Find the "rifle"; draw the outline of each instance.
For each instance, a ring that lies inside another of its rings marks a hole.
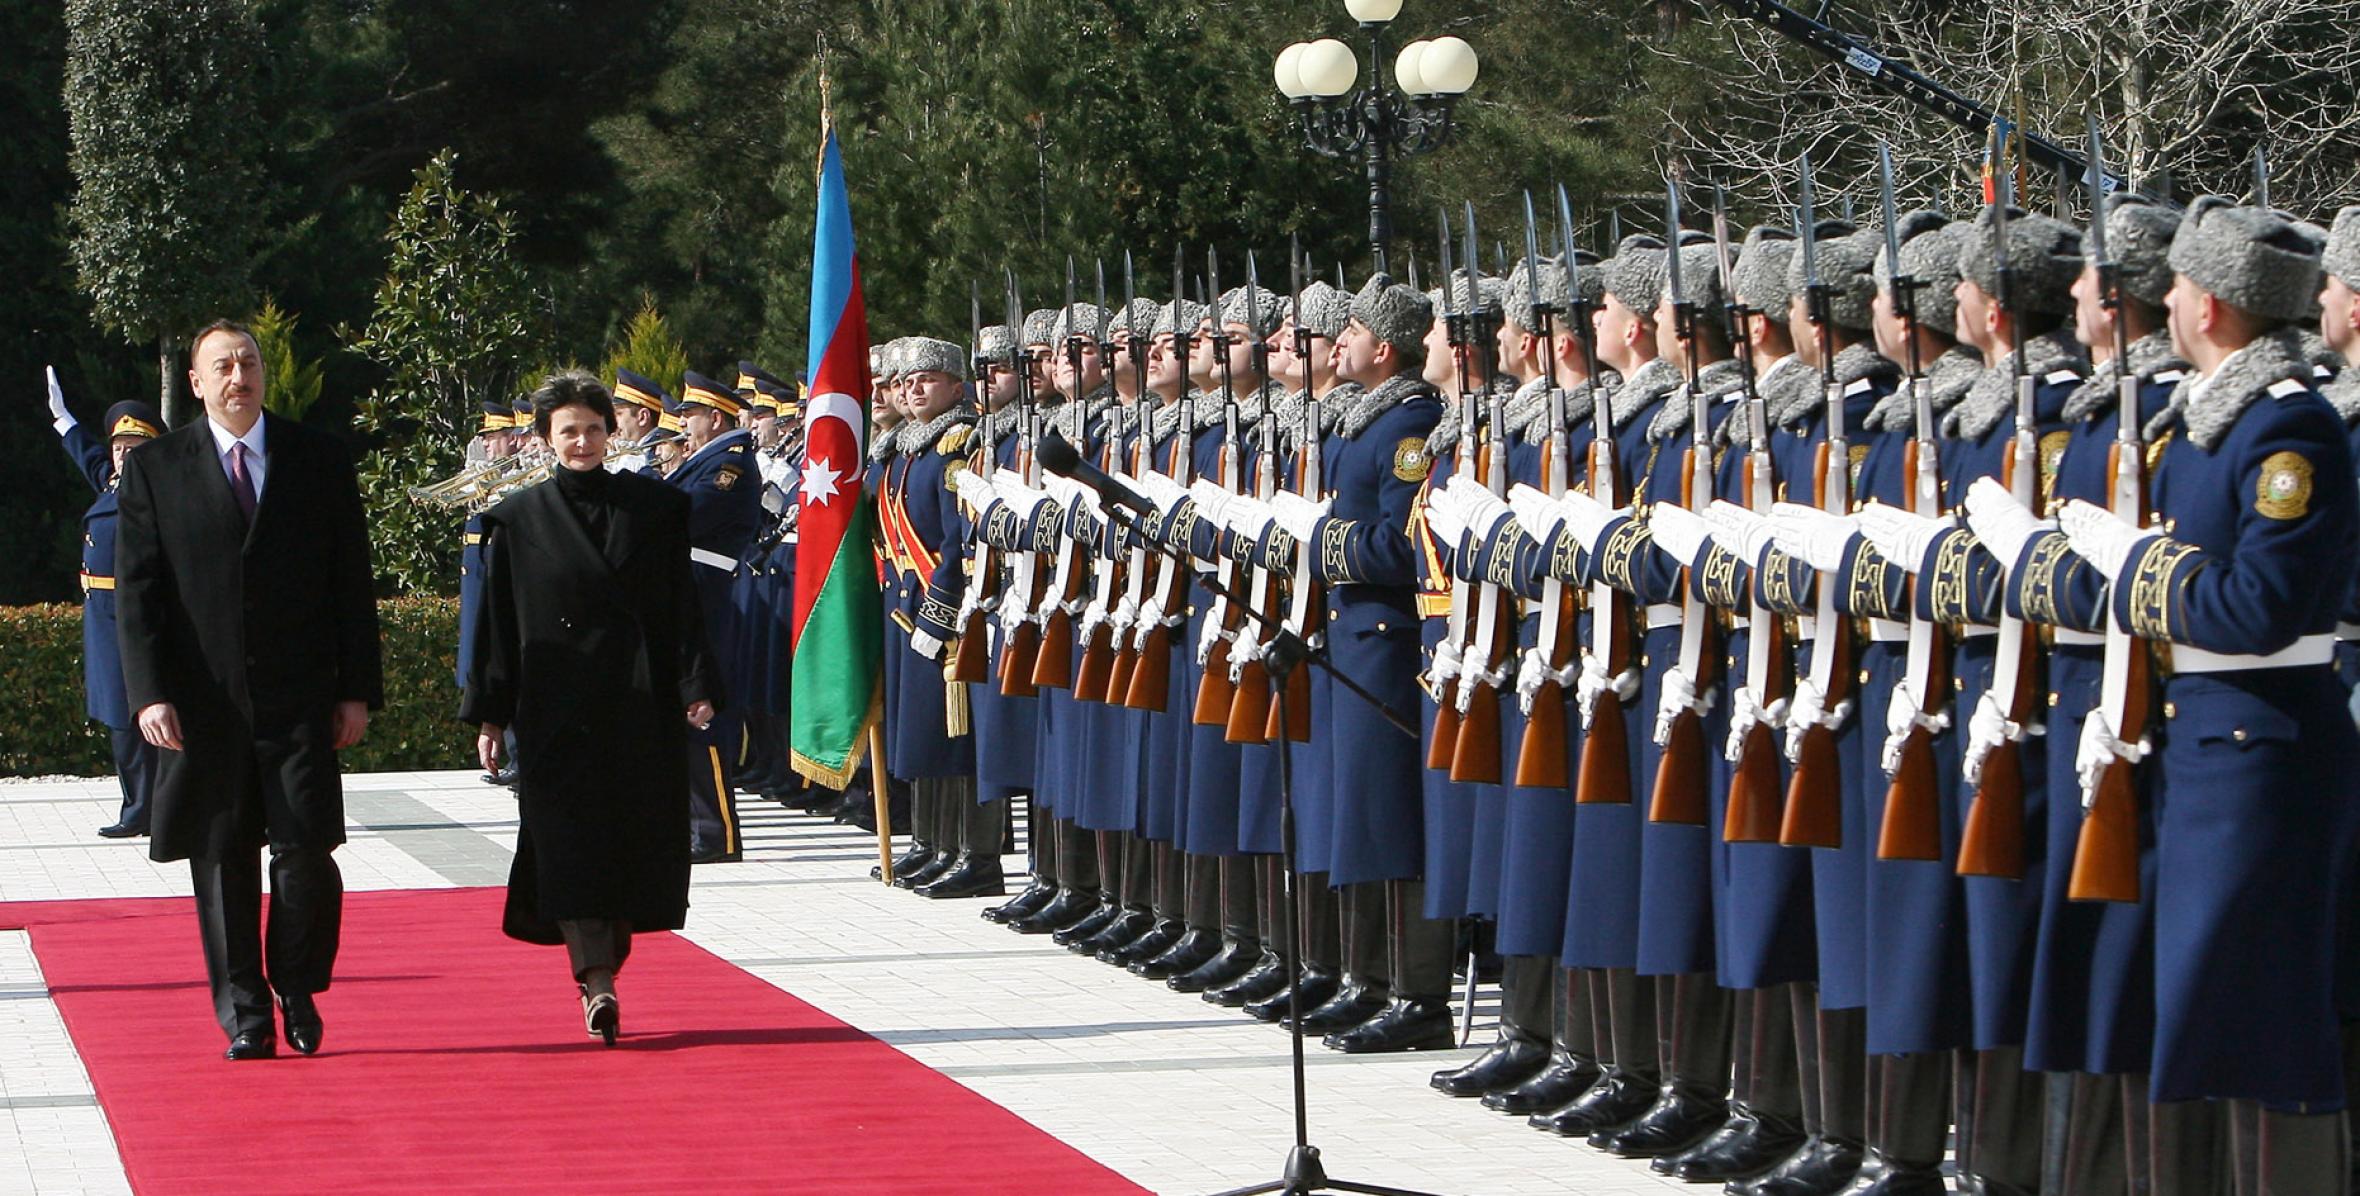
[[[1701,391],[1696,304],[1687,296],[1680,259],[1681,207],[1677,181],[1666,180],[1667,289],[1673,304],[1675,330],[1684,350],[1691,413],[1690,442],[1682,461],[1680,504],[1699,513],[1713,502],[1714,473],[1711,448],[1710,401]],[[1691,703],[1665,718],[1659,709],[1653,739],[1663,750],[1653,789],[1649,817],[1654,822],[1704,826],[1708,819],[1707,767],[1700,709]],[[1708,687],[1713,654],[1708,647],[1710,616],[1686,567],[1679,571],[1682,617],[1677,666],[1701,696]],[[1717,199],[1715,227],[1717,262],[1723,295],[1728,292],[1731,263],[1725,224]]]
[[[1563,685],[1570,672],[1577,634],[1575,593],[1559,578],[1548,574],[1543,581],[1540,616],[1530,665],[1542,674],[1537,690],[1519,698],[1526,722],[1515,768],[1514,784],[1529,788],[1567,788],[1570,780],[1566,764],[1568,752]],[[1548,438],[1542,448],[1541,472],[1546,493],[1553,500],[1562,499],[1570,484],[1570,446],[1563,389],[1558,384],[1552,306],[1544,303],[1538,289],[1538,247],[1530,192],[1525,193],[1527,300],[1530,323],[1542,343],[1548,380]],[[1569,200],[1561,184],[1557,189],[1559,263],[1573,321],[1583,342],[1593,395],[1597,395],[1594,332],[1587,303],[1578,287]]]
[[[1226,596],[1236,588],[1236,562],[1228,553],[1219,553],[1216,571],[1219,584],[1211,603],[1196,650],[1201,673],[1193,719],[1195,724],[1226,728],[1236,696],[1236,678],[1214,656],[1215,647],[1232,639],[1243,617]],[[1229,341],[1221,307],[1217,252],[1208,248],[1207,292],[1212,313],[1212,341],[1219,360],[1224,411],[1224,434],[1220,454],[1221,486],[1235,495],[1242,487],[1238,421],[1239,412],[1228,351]]]
[[[1913,597],[1922,580],[1911,577],[1912,600],[1903,676],[1891,701],[1906,704],[1912,715],[1909,726],[1896,738],[1889,733],[1882,759],[1890,780],[1882,818],[1879,851],[1883,857],[1887,838],[1906,843],[1905,831],[1922,838],[1939,820],[1939,783],[1932,736],[1948,725],[1941,714],[1950,659],[1941,625],[1920,613]],[[1889,145],[1879,141],[1881,202],[1893,307],[1907,331],[1906,364],[1914,424],[1912,439],[1904,448],[1903,472],[1910,485],[1909,511],[1922,517],[1939,518],[1942,513],[1939,450],[1930,390],[1919,345],[1915,292],[1921,281],[1904,272],[1900,264],[1897,208]]]
[[[1506,662],[1514,657],[1517,614],[1504,587],[1477,579],[1474,633],[1461,652],[1457,700],[1459,726],[1449,766],[1449,779],[1460,783],[1497,784],[1501,778],[1500,684],[1508,678]],[[1464,206],[1464,247],[1469,295],[1463,360],[1480,357],[1488,407],[1479,442],[1462,439],[1459,459],[1463,464],[1474,451],[1477,478],[1497,499],[1504,500],[1508,483],[1507,447],[1503,442],[1505,397],[1496,379],[1496,314],[1491,310],[1478,284],[1476,224],[1471,201]],[[1471,371],[1461,365],[1461,391],[1466,392]]]
[[[2140,892],[2135,770],[2140,749],[2117,746],[2096,782],[2084,792],[2084,814],[2069,878],[2068,897],[2074,900],[2137,902]],[[2119,262],[2111,258],[2106,242],[2104,204],[2096,205],[2090,240],[2101,300],[2113,315],[2119,428],[2109,459],[2109,507],[2115,515],[2137,526],[2145,523],[2145,452],[2138,414],[2138,378],[2129,365],[2129,337],[2120,287]],[[2138,745],[2150,721],[2151,678],[2147,648],[2115,619],[2109,602],[2098,709],[2090,717],[2104,718],[2106,731],[2121,745]],[[2102,144],[2096,119],[2091,117],[2089,135],[2092,172],[2103,178]]]
[[[1159,559],[1159,554],[1147,554],[1141,549],[1155,580],[1151,607],[1159,614],[1150,620],[1143,606],[1136,638],[1137,662],[1124,705],[1160,714],[1167,708],[1173,648],[1171,630],[1175,621],[1184,621],[1182,596],[1188,570],[1178,562]],[[1173,350],[1181,363],[1181,395],[1173,401],[1184,408],[1173,433],[1173,462],[1170,474],[1184,489],[1193,479],[1193,413],[1187,410],[1185,366],[1193,341],[1193,330],[1181,326],[1184,279],[1184,249],[1175,246],[1170,304],[1173,315]],[[1153,426],[1150,417],[1141,436],[1140,461],[1152,461]]]
[[[2039,691],[2038,642],[2027,621],[2002,612],[1991,693],[2006,701],[2007,729],[2001,741],[1979,757],[1971,743],[1965,759],[1965,780],[1977,787],[1959,844],[1958,874],[2018,879],[2024,875],[2024,767],[2022,741],[2026,728],[2037,715]],[[2016,424],[2004,479],[2014,498],[2029,510],[2038,510],[2038,433],[2034,383],[2023,355],[2022,314],[2015,306],[2014,273],[2007,239],[2014,180],[2010,170],[1999,172],[1993,219],[1999,307],[2011,315],[2010,361],[2017,398]],[[1902,836],[1890,858],[1939,859],[1940,841],[1935,828],[1928,826],[1914,838]],[[1995,135],[1995,161],[2004,161],[2005,138]]]
[[[1003,640],[999,664],[1001,694],[1010,697],[1033,697],[1039,692],[1033,680],[1041,642],[1039,626],[1030,614],[1043,600],[1042,580],[1038,573],[1038,551],[1013,553],[1011,574],[1003,588],[1000,612]],[[1007,319],[1012,332],[1009,362],[1018,388],[1019,442],[1015,465],[1025,485],[1038,488],[1041,470],[1035,451],[1040,435],[1040,411],[1032,389],[1027,347],[1022,344],[1023,311],[1013,272],[1004,270]]]
[[[1794,765],[1778,841],[1789,846],[1838,847],[1842,842],[1841,771],[1834,730],[1851,684],[1849,625],[1837,607],[1838,579],[1829,574],[1818,579],[1813,626],[1815,639],[1807,682],[1820,694],[1822,716],[1799,728],[1790,728],[1789,755]],[[1826,405],[1826,432],[1817,454],[1818,505],[1831,515],[1849,514],[1849,452],[1846,436],[1843,393],[1835,368],[1834,330],[1829,289],[1818,272],[1813,184],[1808,154],[1799,158],[1800,232],[1810,319],[1817,332]]]
[[[985,656],[988,646],[987,619],[998,601],[998,565],[993,548],[978,525],[972,538],[961,605],[960,634],[951,646],[947,674],[955,682],[980,683],[989,679]],[[977,475],[988,482],[996,467],[996,443],[989,397],[989,359],[982,353],[980,299],[976,286],[970,282],[971,332],[970,352],[971,370],[979,382],[979,424],[982,446],[975,468]]]
[[[1144,595],[1148,556],[1145,546],[1134,542],[1123,565],[1124,593],[1109,622],[1114,655],[1106,687],[1108,701],[1128,706],[1132,674],[1138,662],[1137,644],[1131,630],[1136,622]],[[1146,467],[1147,440],[1150,434],[1149,409],[1154,399],[1147,386],[1147,342],[1137,324],[1137,299],[1132,255],[1127,249],[1124,254],[1125,329],[1129,354],[1134,375],[1136,396],[1130,410],[1130,461],[1122,473],[1134,481]]]
[[[1436,712],[1428,746],[1427,769],[1447,772],[1456,753],[1460,729],[1460,707],[1452,700],[1453,686],[1463,662],[1462,652],[1470,622],[1471,586],[1455,577],[1445,579],[1450,587],[1450,604],[1444,638],[1437,647],[1432,675]],[[1457,312],[1451,240],[1446,211],[1438,210],[1437,237],[1443,311],[1438,315],[1444,321],[1447,339],[1454,349],[1465,342],[1464,318]],[[1475,397],[1466,382],[1463,356],[1460,360],[1459,431],[1454,468],[1465,465],[1477,439]],[[1454,557],[1461,546],[1450,545]],[[1426,487],[1434,485],[1430,475]]]
[[[1232,637],[1228,663],[1234,694],[1223,733],[1226,743],[1266,744],[1272,693],[1269,671],[1257,666],[1262,652],[1256,623],[1241,617]],[[1244,292],[1249,353],[1254,364],[1258,413],[1255,425],[1262,437],[1262,448],[1256,455],[1252,481],[1254,497],[1266,505],[1275,495],[1279,465],[1276,430],[1271,412],[1267,335],[1260,323],[1258,266],[1250,249],[1247,255],[1247,284]],[[1246,562],[1239,565],[1247,574],[1246,591],[1249,611],[1266,612],[1275,608],[1277,580],[1272,571]]]
[[[1081,648],[1080,662],[1075,675],[1073,691],[1077,701],[1101,702],[1107,700],[1113,661],[1114,632],[1108,621],[1112,616],[1118,582],[1119,562],[1114,553],[1116,538],[1111,519],[1104,529],[1101,548],[1089,566],[1091,594],[1077,639]],[[1096,264],[1095,282],[1096,340],[1103,369],[1112,366],[1111,330],[1105,317],[1105,272],[1102,258]],[[1122,409],[1118,395],[1111,428],[1101,443],[1099,468],[1110,475],[1117,473]]]
[[[1081,602],[1080,554],[1086,550],[1069,534],[1060,539],[1047,591],[1048,605],[1037,612],[1041,627],[1041,644],[1032,679],[1035,685],[1067,689],[1072,683],[1074,663],[1073,615]],[[1081,343],[1086,337],[1072,324],[1076,285],[1073,258],[1067,256],[1062,314],[1068,325],[1063,345],[1074,380],[1071,388],[1082,391]],[[1087,395],[1076,393],[1065,400],[1076,410],[1076,449],[1086,452],[1088,448]],[[1102,310],[1096,321],[1104,322]]]
[[[1633,800],[1631,762],[1621,687],[1627,684],[1632,652],[1630,600],[1605,579],[1603,569],[1593,560],[1590,600],[1592,618],[1589,660],[1601,669],[1606,681],[1581,704],[1586,736],[1575,790],[1576,804],[1627,804]],[[1588,490],[1591,498],[1609,507],[1619,507],[1626,498],[1616,463],[1611,405],[1600,391],[1593,404],[1593,437],[1589,447]],[[1609,210],[1616,245],[1620,244],[1619,214]]]
[[[1297,242],[1290,238],[1290,297],[1296,356],[1304,371],[1303,429],[1296,453],[1293,491],[1314,503],[1324,495],[1323,450],[1319,403],[1311,362],[1314,334],[1304,323],[1300,300],[1307,268]],[[1297,543],[1283,630],[1316,645],[1325,613],[1314,546],[1309,539]],[[1287,719],[1282,727],[1275,708],[1264,730],[1268,739],[1283,735],[1296,742],[1309,741],[1311,725],[1309,672],[1297,667],[1288,671],[1284,708]]]

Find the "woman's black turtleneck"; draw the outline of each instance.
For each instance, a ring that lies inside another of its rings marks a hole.
[[[611,499],[610,492],[611,475],[600,466],[580,471],[561,465],[554,474],[555,484],[568,507],[584,526],[592,543],[604,550],[611,525],[610,510]]]

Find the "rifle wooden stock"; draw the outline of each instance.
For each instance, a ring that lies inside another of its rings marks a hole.
[[[1708,770],[1701,718],[1691,710],[1677,716],[1668,732],[1653,789],[1649,817],[1652,822],[1704,826],[1708,820],[1707,790]]]
[[[2139,850],[2134,765],[2119,759],[2107,766],[2080,827],[2069,879],[2068,895],[2071,900],[2135,903],[2140,899]]]
[[[1804,731],[1789,784],[1777,841],[1788,846],[1834,848],[1842,846],[1841,771],[1836,732],[1824,726],[1812,726]]]
[[[1272,688],[1268,672],[1258,662],[1244,666],[1233,686],[1233,695],[1225,723],[1224,742],[1235,744],[1263,744],[1268,742],[1267,728],[1272,708]],[[1225,662],[1218,662],[1220,667],[1226,668]]]
[[[1566,699],[1562,687],[1553,681],[1545,681],[1536,693],[1531,712],[1527,715],[1514,773],[1514,785],[1527,788],[1566,788],[1569,783]]]
[[[982,683],[989,680],[987,615],[980,610],[970,614],[963,624],[962,630],[950,649],[951,656],[946,672],[949,680],[965,683]]]
[[[1111,629],[1102,623],[1091,631],[1083,648],[1079,665],[1074,677],[1073,692],[1078,701],[1102,702],[1107,700],[1114,655],[1111,644]]]
[[[1962,835],[1956,872],[1960,875],[2021,879],[2024,874],[2024,794],[2023,755],[2021,743],[2012,741],[1996,746],[1983,762],[1980,785],[1971,803]],[[1939,831],[1928,841],[1905,841],[1899,846],[1924,850],[1930,840],[1933,853],[1891,858],[1939,859]]]
[[[1288,673],[1285,694],[1285,724],[1281,725],[1278,707],[1274,704],[1265,728],[1265,739],[1275,739],[1282,735],[1294,742],[1309,742],[1311,726],[1309,678],[1307,667],[1299,665]]]
[[[1128,707],[1153,713],[1163,713],[1168,705],[1173,650],[1169,628],[1159,624],[1148,630],[1146,641],[1136,653],[1136,664],[1131,674],[1124,704]]]
[[[1922,728],[1913,728],[1905,739],[1897,767],[1888,789],[1877,846],[1879,860],[1939,860],[1941,851],[1938,771],[1930,734]]]
[[[1106,700],[1113,703],[1128,705],[1132,676],[1137,663],[1137,656],[1134,649],[1118,645],[1131,643],[1130,635],[1117,632],[1115,636],[1118,646],[1113,649],[1106,684]]]
[[[1004,697],[1036,697],[1038,690],[1032,679],[1036,667],[1040,641],[1039,629],[1027,619],[1009,636],[1002,650],[999,661],[1000,691]]]
[[[1778,766],[1781,759],[1775,731],[1766,723],[1758,723],[1747,732],[1735,764],[1723,827],[1724,840],[1733,843],[1779,843],[1785,808],[1785,789]]]
[[[1073,640],[1071,615],[1061,606],[1049,614],[1041,633],[1031,678],[1034,685],[1052,688],[1069,688],[1073,673]]]
[[[1436,715],[1432,722],[1425,765],[1430,770],[1447,771],[1456,749],[1456,742],[1460,732],[1460,716],[1446,688],[1437,698]]]
[[[1226,728],[1230,709],[1235,700],[1236,687],[1229,677],[1225,661],[1219,651],[1211,654],[1202,672],[1192,714],[1193,724]]]
[[[1502,775],[1501,708],[1502,696],[1497,689],[1472,679],[1462,679],[1461,686],[1472,685],[1477,688],[1459,722],[1459,728],[1449,766],[1449,777],[1454,782],[1474,784],[1499,784]]]
[[[1625,713],[1621,696],[1610,690],[1599,695],[1594,704],[1577,779],[1576,804],[1629,804],[1633,799],[1631,770]]]

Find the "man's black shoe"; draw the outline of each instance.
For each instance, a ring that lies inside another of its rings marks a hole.
[[[1125,908],[1097,934],[1070,944],[1068,949],[1078,954],[1104,959],[1108,954],[1121,949],[1156,931],[1157,923],[1154,914],[1146,909]]]
[[[1813,1137],[1763,1176],[1750,1181],[1730,1181],[1724,1191],[1752,1196],[1832,1196],[1845,1190],[1861,1172],[1865,1159],[1863,1148],[1859,1143],[1843,1139]]]
[[[1062,891],[1055,882],[1036,877],[1028,887],[1006,902],[984,909],[980,915],[984,920],[1005,925],[1038,911]]]
[[[1293,986],[1283,986],[1269,996],[1244,1007],[1248,1015],[1258,1021],[1279,1023],[1290,1015],[1292,1005],[1299,1004],[1305,1014],[1313,1012],[1334,998],[1344,982],[1339,972],[1315,966],[1305,966]]]
[[[1102,950],[1096,955],[1100,961],[1127,968],[1132,965],[1154,959],[1168,950],[1188,932],[1185,925],[1175,920],[1159,920],[1146,932],[1117,947]]]
[[[1166,983],[1173,991],[1185,993],[1201,993],[1227,985],[1252,971],[1263,960],[1263,951],[1257,942],[1231,939],[1222,943],[1217,952],[1195,968],[1169,977]]]
[[[1667,1086],[1651,1108],[1633,1123],[1616,1130],[1597,1133],[1588,1140],[1591,1146],[1628,1158],[1653,1158],[1685,1151],[1716,1131],[1727,1118],[1727,1105],[1718,1095],[1706,1095],[1676,1086]]]
[[[919,896],[931,899],[955,899],[1002,896],[1005,889],[1005,876],[998,856],[961,853],[954,865],[941,873],[932,881],[914,890]]]
[[[1094,937],[1125,912],[1119,904],[1091,895],[1092,907],[1083,916],[1056,929],[1052,936],[1054,942],[1062,946],[1070,946]],[[1067,896],[1079,896],[1083,895],[1069,889]],[[1050,908],[1054,909],[1059,902],[1053,901]]]
[[[1277,952],[1264,949],[1248,971],[1230,983],[1209,988],[1203,994],[1204,1001],[1224,1008],[1241,1008],[1264,1000],[1286,989],[1288,974],[1281,956]]]
[[[1527,1120],[1530,1126],[1563,1136],[1586,1138],[1600,1130],[1620,1127],[1637,1119],[1654,1106],[1660,1087],[1656,1080],[1610,1071],[1571,1104],[1555,1112],[1536,1115]]]
[[[1393,999],[1380,1013],[1352,1029],[1326,1036],[1322,1045],[1349,1054],[1392,1053],[1419,1050],[1449,1049],[1455,1045],[1450,1005],[1446,997]]]
[[[1477,1097],[1515,1087],[1539,1074],[1550,1063],[1551,1049],[1549,1042],[1504,1028],[1491,1046],[1469,1063],[1459,1068],[1432,1073],[1429,1085],[1448,1096],[1463,1098]]]
[[[232,1061],[242,1061],[276,1058],[276,1038],[267,1030],[244,1031],[233,1037],[225,1053],[225,1059]]]
[[[1595,1063],[1579,1059],[1560,1048],[1553,1052],[1548,1066],[1529,1080],[1506,1090],[1484,1094],[1481,1101],[1484,1107],[1516,1116],[1527,1116],[1563,1108],[1581,1096],[1600,1079],[1603,1071]]]
[[[1146,980],[1167,982],[1193,972],[1222,953],[1222,943],[1218,931],[1202,929],[1190,929],[1164,951],[1148,959],[1128,965],[1128,970]]]
[[[930,883],[949,871],[957,861],[957,853],[949,850],[932,850],[928,857],[906,871],[896,866],[893,883],[894,887],[914,890]]]
[[[305,993],[279,994],[278,1001],[283,1023],[283,1032],[288,1045],[300,1054],[308,1056],[318,1052],[323,1033],[323,1021],[312,995]]]
[[[1854,1183],[1843,1191],[1846,1196],[1947,1196],[1950,1189],[1937,1164],[1905,1163],[1873,1151],[1865,1159]]]
[[[147,826],[119,822],[99,829],[97,833],[100,837],[108,839],[120,839],[144,836],[150,833]]]
[[[1011,921],[1008,925],[1011,930],[1024,935],[1054,934],[1073,926],[1104,908],[1097,895],[1070,888],[1060,890],[1040,909]]]
[[[1729,1115],[1721,1127],[1686,1151],[1659,1156],[1649,1164],[1654,1172],[1694,1183],[1723,1182],[1753,1178],[1766,1173],[1802,1145],[1804,1137],[1798,1126],[1784,1117],[1766,1117],[1740,1102],[1731,1104]]]
[[[1305,1035],[1326,1035],[1352,1029],[1382,1013],[1391,1002],[1390,995],[1382,986],[1363,983],[1356,979],[1348,979],[1329,1000],[1303,1015],[1301,1029]]]

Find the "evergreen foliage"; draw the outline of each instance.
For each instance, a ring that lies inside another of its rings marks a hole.
[[[319,360],[299,357],[296,342],[297,316],[280,308],[274,299],[266,299],[262,308],[245,321],[257,341],[263,361],[266,383],[265,408],[273,413],[299,422],[320,398],[325,370]]]

